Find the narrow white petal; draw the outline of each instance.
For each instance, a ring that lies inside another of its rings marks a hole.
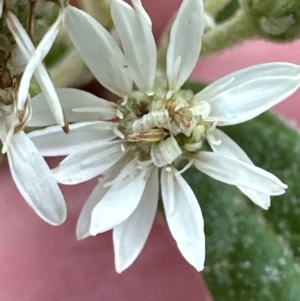
[[[101,178],[100,178],[98,183],[88,198],[83,207],[80,213],[76,227],[76,233],[77,239],[83,239],[90,236],[90,228],[91,222],[92,212],[94,208],[107,192],[110,188],[110,186],[106,186],[105,184],[110,182],[114,180],[120,172],[124,165],[124,162],[118,162]]]
[[[271,203],[270,195],[262,193],[256,191],[252,189],[246,188],[241,186],[237,186],[237,188],[251,200],[257,205],[266,210],[270,207]]]
[[[12,176],[20,192],[26,201],[41,218],[52,225],[58,225],[64,222],[66,218],[66,214],[67,210],[64,198],[48,166],[41,155],[23,131],[13,138],[8,150],[8,159]]]
[[[112,119],[117,117],[117,105],[113,103],[109,106],[99,106],[99,102],[96,107],[87,107],[75,108],[72,110],[74,113],[101,113],[101,116],[100,114],[98,115],[98,119],[107,120]],[[107,101],[103,99],[106,103],[108,103]],[[91,114],[87,114],[88,117]],[[114,107],[112,106],[115,105]]]
[[[56,168],[52,170],[54,176],[58,182],[64,184],[68,185],[72,185],[87,181],[101,174],[106,171],[118,162],[126,153],[121,150],[122,141],[114,141],[112,142],[101,142],[85,149],[82,149],[73,153],[73,152],[62,161]]]
[[[106,186],[106,184],[114,180],[122,169],[126,163],[126,160],[121,160],[115,164],[112,168],[107,171],[103,177],[99,179],[99,182],[94,189],[88,198],[81,211],[78,220],[76,227],[76,233],[77,239],[83,239],[90,236],[90,229],[91,217],[92,211],[97,204],[103,197],[107,192],[110,188],[110,186]]]
[[[144,246],[151,230],[157,208],[159,187],[158,178],[158,169],[154,168],[150,175],[146,186],[140,202],[134,212],[122,223],[116,226],[113,230],[113,237],[115,256],[115,262],[116,270],[120,273],[129,267],[135,260],[138,257]]]
[[[212,135],[214,136],[214,140],[222,142],[219,144],[212,143],[210,139],[208,139],[208,141],[213,151],[221,154],[225,156],[228,156],[235,159],[240,160],[246,163],[254,165],[250,158],[247,155],[244,151],[244,150],[239,147],[239,145],[234,142],[230,137],[220,130],[217,129],[213,130]]]
[[[0,0],[0,19],[2,16],[3,8],[4,0]]]
[[[268,109],[286,99],[298,89],[300,85],[300,66],[289,63],[267,63],[243,69],[228,75],[210,85],[195,96],[195,101],[204,100],[209,101],[212,111],[209,117],[222,120],[217,125],[230,125],[240,123],[252,119]]]
[[[73,43],[87,65],[101,84],[117,95],[122,97],[128,94],[132,87],[132,81],[126,74],[126,64],[124,64],[124,56],[122,52],[106,29],[88,14],[72,6],[68,6],[65,10],[65,24],[68,32]]]
[[[110,141],[116,137],[113,131],[114,123],[103,122],[99,121],[100,122],[83,122],[70,125],[70,132],[67,134],[62,130],[60,126],[52,126],[41,130],[31,131],[28,135],[43,156],[58,156],[69,155],[92,145]]]
[[[126,165],[112,184],[110,189],[94,208],[92,214],[90,234],[93,235],[104,232],[113,228],[126,220],[133,212],[137,208],[142,196],[150,173],[149,171],[137,168],[137,160],[133,160]]]
[[[64,112],[63,111],[59,99],[52,81],[45,67],[41,64],[36,68],[35,72],[35,76],[42,90],[45,95],[49,107],[57,123],[63,127],[65,126]]]
[[[167,222],[172,235],[176,241],[179,249],[186,260],[200,272],[204,267],[205,253],[205,244],[204,223],[201,210],[197,200],[191,188],[180,174],[176,175],[177,170],[171,166],[171,170],[168,170],[165,166],[162,170],[161,179],[161,184],[162,196],[166,214]]]
[[[169,90],[176,92],[188,78],[193,70],[199,57],[201,46],[201,40],[204,29],[204,14],[203,1],[195,0],[184,0],[181,5],[176,18],[172,26],[170,34],[170,41],[167,53],[167,73],[169,84]],[[180,66],[178,66],[178,59],[180,59]]]
[[[23,74],[18,92],[18,109],[21,110],[23,109],[27,98],[31,79],[36,68],[40,64],[41,64],[47,54],[50,50],[59,31],[59,26],[61,22],[62,18],[60,14],[56,21],[45,35],[33,53],[30,58]]]
[[[34,52],[35,50],[34,46],[28,34],[18,19],[12,12],[8,11],[6,11],[5,18],[6,23],[16,42],[22,52],[27,59],[30,59],[30,54]]]
[[[67,119],[70,122],[105,120],[116,118],[116,113],[118,106],[114,103],[98,97],[88,92],[82,90],[71,88],[61,88],[56,90]],[[46,104],[46,98],[44,93],[41,93],[32,98],[31,102],[33,110],[33,116],[26,126],[39,127],[53,125],[56,123],[52,115],[50,110]],[[87,113],[81,112],[80,108],[93,108],[95,112]]]
[[[155,41],[151,29],[143,18],[129,5],[123,1],[119,0],[112,0],[111,11],[113,20],[120,37],[125,57],[125,62],[129,73],[139,89],[146,92],[152,91],[155,76],[156,68],[157,53]]]
[[[59,124],[63,127],[65,124],[64,116],[59,100],[52,82],[50,77],[45,67],[40,63],[36,68],[34,73],[42,89],[45,94],[48,104],[58,124]],[[28,62],[35,51],[34,46],[27,33],[16,16],[12,13],[9,10],[6,14],[6,21],[9,28],[20,50],[23,54]]]
[[[216,22],[214,16],[207,12],[204,12],[205,28],[206,30],[210,30],[215,28],[216,26]]]
[[[280,181],[276,176],[262,169],[250,164],[245,163],[227,156],[222,155],[218,153],[208,152],[201,152],[194,157],[194,164],[196,168],[214,178],[225,183],[252,189],[270,195],[279,195],[284,193],[287,186]]]
[[[151,19],[148,14],[145,10],[142,4],[141,0],[133,0],[131,1],[132,3],[134,8],[137,12],[146,22],[149,27],[152,28],[152,23]]]
[[[99,179],[99,181],[95,188],[93,190],[89,197],[85,203],[80,213],[78,221],[76,227],[76,236],[78,240],[80,240],[89,237],[90,235],[89,228],[90,230],[91,217],[92,211],[96,205],[99,201],[99,199],[102,199],[109,189],[109,187],[103,187],[103,185],[107,182],[102,180],[104,179]]]
[[[4,141],[7,133],[4,119],[2,118],[0,118],[0,137],[1,141]]]
[[[223,132],[217,129],[216,128],[213,132],[214,139],[222,142],[218,145],[213,143],[208,139],[208,141],[213,151],[222,154],[220,155],[228,156],[235,159],[239,160],[251,165],[254,165],[250,158],[247,155],[232,139]],[[251,189],[240,186],[236,186],[256,204],[265,209],[268,209],[270,205],[270,196],[266,194],[261,193]]]
[[[7,143],[9,143],[11,141],[13,134],[14,131],[12,125],[14,118],[14,114],[12,114],[4,118],[0,118],[0,139],[3,145],[1,150],[2,154],[6,153],[7,151],[8,146]]]

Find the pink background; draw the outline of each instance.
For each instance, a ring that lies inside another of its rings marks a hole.
[[[201,277],[181,256],[162,218],[158,215],[149,239],[141,255],[129,269],[119,276],[114,270],[111,231],[77,243],[74,232],[77,216],[95,182],[91,181],[83,185],[77,186],[61,187],[67,200],[69,213],[67,222],[59,227],[52,227],[40,220],[32,211],[19,194],[11,178],[7,164],[2,164],[0,174],[0,301],[51,301],[55,300],[78,301],[86,300],[93,301],[169,301],[195,300],[212,301]],[[299,50],[300,43],[296,42],[292,44],[278,45],[260,41],[249,41],[240,46],[211,57],[200,62],[192,76],[193,79],[200,79],[208,81],[214,80],[228,73],[254,64],[272,61],[285,61],[300,63]],[[154,21],[154,30],[157,38],[174,9],[180,4],[181,0],[143,0],[145,5]],[[300,122],[299,113],[299,103],[300,91],[275,108],[276,112],[295,122]]]

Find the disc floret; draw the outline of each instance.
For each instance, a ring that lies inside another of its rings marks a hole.
[[[152,161],[156,166],[160,167],[168,164],[172,164],[175,160],[189,152],[194,152],[199,151],[206,137],[206,131],[213,125],[205,120],[210,114],[210,105],[204,101],[195,101],[193,92],[189,90],[180,90],[168,98],[168,89],[159,89],[151,95],[138,91],[134,91],[128,98],[126,102],[121,104],[120,110],[123,117],[118,123],[118,130],[124,135],[127,145],[143,153],[142,157]]]

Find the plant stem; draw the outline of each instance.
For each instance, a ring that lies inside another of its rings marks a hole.
[[[234,46],[242,42],[247,39],[253,38],[257,36],[257,32],[252,19],[244,11],[240,10],[233,18],[228,21],[224,23],[219,25],[205,34],[204,35],[202,40],[202,44],[201,57],[202,58]]]
[[[211,15],[215,16],[218,12],[226,6],[231,0],[206,0],[204,4],[205,10],[205,11]]]

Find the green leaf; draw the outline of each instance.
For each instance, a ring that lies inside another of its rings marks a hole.
[[[58,62],[63,56],[67,54],[67,52],[69,49],[67,44],[61,41],[60,42],[54,43],[50,51],[47,55],[45,59],[45,64],[46,62],[47,67],[50,67]]]
[[[300,187],[299,183],[300,167],[300,134],[270,112],[264,114],[243,124],[222,128],[225,132],[243,148],[256,165],[273,173],[289,186],[286,195],[272,198],[272,206],[267,212],[256,206],[235,187],[224,184],[210,178],[192,168],[183,174],[194,191],[199,201],[205,220],[206,244],[207,254],[204,275],[211,291],[216,301],[300,301]]]
[[[189,82],[184,83],[184,86],[183,84],[182,89],[186,90],[190,90],[194,92],[195,93],[199,92],[200,91],[206,87],[207,85],[207,83],[201,82],[187,81]]]
[[[300,177],[300,134],[294,129],[273,114],[269,113],[265,113],[252,121],[239,125],[226,128],[225,132],[235,140],[248,154],[255,164],[275,174],[285,183],[289,186],[286,193],[282,196],[273,198],[272,207],[267,211],[261,211],[262,215],[270,224],[275,232],[283,238],[288,244],[289,250],[299,265],[300,261],[300,187],[299,183]]]
[[[231,18],[237,11],[240,7],[239,1],[237,0],[232,0],[218,13],[216,17],[216,21],[217,23],[221,23]]]

